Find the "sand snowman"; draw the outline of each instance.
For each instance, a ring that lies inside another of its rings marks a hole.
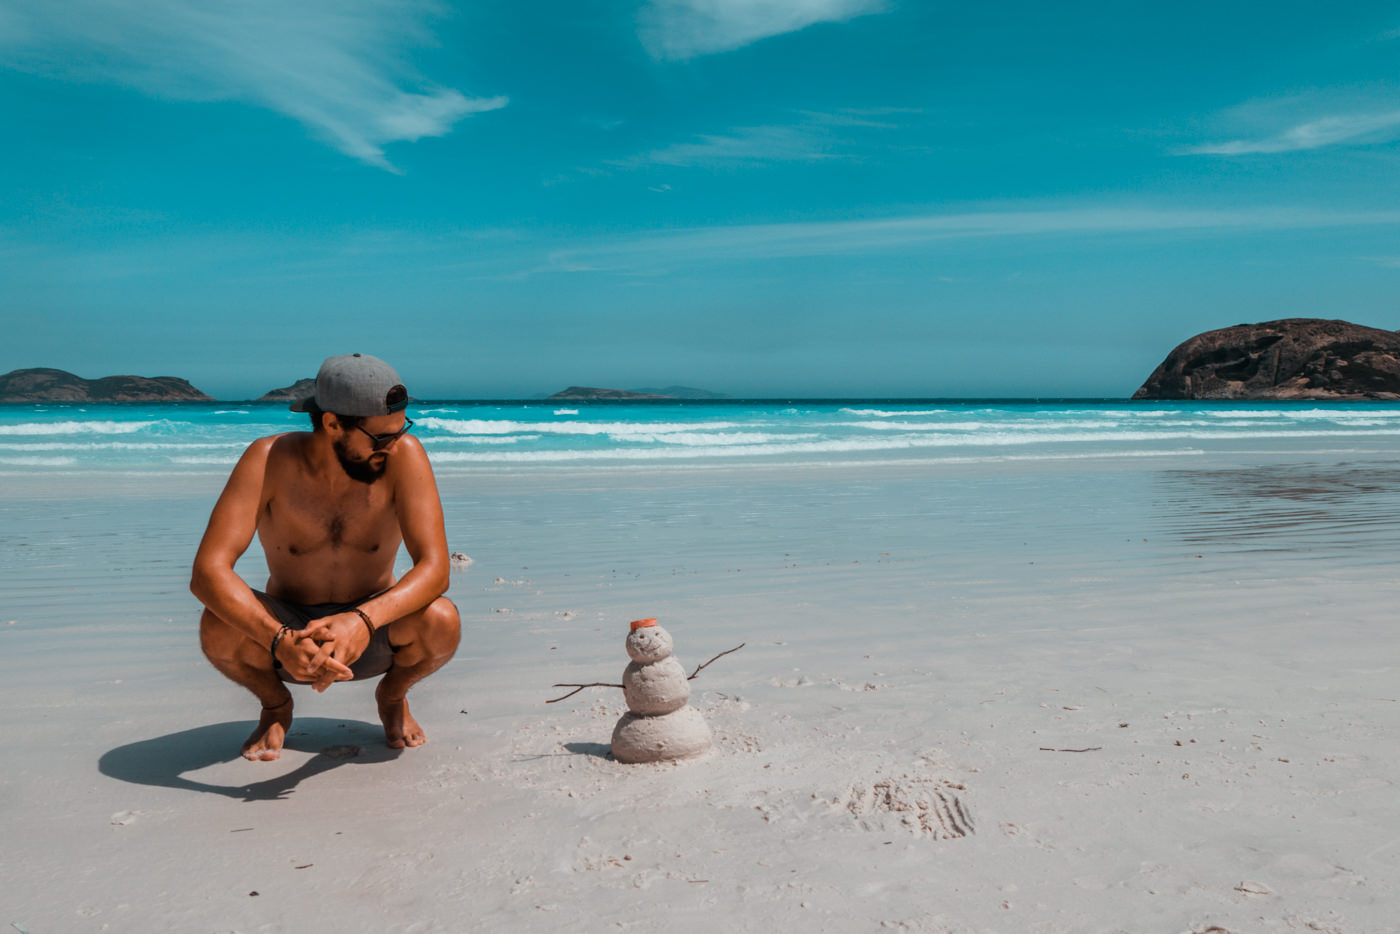
[[[678,759],[698,755],[711,747],[711,733],[699,711],[688,705],[690,689],[684,670],[672,653],[673,639],[653,618],[631,622],[625,648],[631,660],[623,675],[623,688],[629,712],[623,715],[613,731],[611,745],[613,756],[620,762],[635,763]]]

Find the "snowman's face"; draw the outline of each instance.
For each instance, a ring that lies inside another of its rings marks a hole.
[[[639,663],[645,663],[658,661],[672,654],[673,642],[667,631],[658,626],[649,626],[630,631],[626,641],[626,650],[631,659]]]

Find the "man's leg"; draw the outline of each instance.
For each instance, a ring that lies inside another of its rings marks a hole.
[[[242,755],[249,760],[274,760],[278,758],[292,720],[293,703],[291,693],[274,671],[271,656],[266,646],[259,645],[206,609],[200,619],[200,642],[205,655],[216,668],[231,680],[252,692],[262,704],[262,711],[257,728],[242,747]]]
[[[425,733],[410,714],[405,694],[413,684],[442,667],[454,654],[460,640],[460,619],[455,605],[445,597],[440,597],[420,611],[387,624],[387,636],[395,651],[393,664],[383,677],[376,690],[376,699],[388,746],[394,748],[423,745]]]

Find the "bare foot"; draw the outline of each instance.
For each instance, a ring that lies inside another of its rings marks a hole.
[[[242,746],[242,757],[252,761],[270,761],[278,759],[288,730],[292,722],[293,700],[289,696],[286,701],[274,707],[264,707],[261,713],[258,727]]]
[[[426,739],[424,731],[410,713],[406,698],[395,700],[386,699],[380,692],[376,690],[376,699],[381,720],[385,730],[386,742],[389,748],[397,749],[422,745]]]

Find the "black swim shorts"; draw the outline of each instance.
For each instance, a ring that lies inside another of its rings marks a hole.
[[[328,616],[349,611],[378,594],[372,594],[347,603],[325,603],[310,605],[297,604],[282,600],[257,590],[252,590],[277,620],[294,631],[301,631],[312,621]],[[389,643],[386,627],[378,626],[364,652],[350,667],[353,675],[352,681],[380,676],[392,666],[394,649]],[[292,677],[278,660],[274,662],[277,673],[283,681],[302,684],[310,683]]]

